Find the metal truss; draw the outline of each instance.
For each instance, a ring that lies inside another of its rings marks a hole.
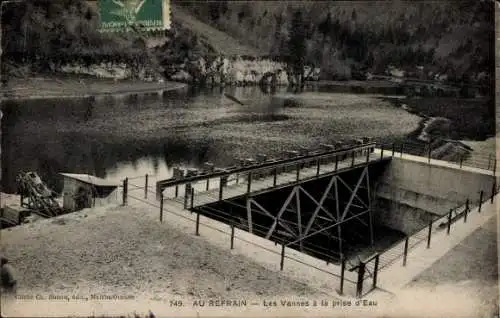
[[[369,169],[365,166],[354,185],[350,184],[338,175],[331,176],[319,200],[312,195],[300,184],[293,186],[289,194],[278,211],[270,211],[257,202],[256,198],[247,197],[246,204],[248,231],[253,234],[253,228],[252,213],[258,213],[272,219],[272,224],[265,235],[267,239],[277,233],[286,236],[286,246],[297,245],[302,251],[305,240],[321,233],[328,236],[328,241],[334,238],[337,242],[339,254],[344,254],[343,235],[356,235],[366,237],[349,226],[349,233],[343,233],[343,229],[348,222],[358,222],[369,230],[369,243],[373,245],[372,198],[370,188]],[[342,186],[349,194],[348,202],[342,202],[339,196],[339,190]],[[304,211],[302,202],[307,199],[316,206],[313,211]],[[333,200],[334,202],[327,202]]]

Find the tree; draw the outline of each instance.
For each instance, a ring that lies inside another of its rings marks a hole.
[[[331,14],[332,13],[328,12],[327,16],[323,22],[319,23],[318,28],[319,32],[323,35],[323,40],[325,40],[327,35],[329,34],[331,29],[332,29],[332,21]]]
[[[288,59],[287,63],[292,72],[297,78],[297,84],[299,88],[302,83],[302,78],[304,70],[306,55],[306,34],[305,25],[302,14],[301,10],[296,10],[293,15],[290,27],[290,36],[288,44]]]

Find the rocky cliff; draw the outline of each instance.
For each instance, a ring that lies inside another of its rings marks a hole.
[[[202,57],[194,61],[177,65],[178,69],[170,77],[170,79],[183,82],[198,83],[203,83],[211,85],[236,85],[238,86],[259,84],[264,85],[292,85],[296,82],[294,78],[288,70],[286,64],[268,59],[246,59],[239,57],[228,58],[228,57],[219,56],[211,62]],[[304,72],[310,73],[313,80],[319,79],[320,69],[316,68],[312,71],[307,67]]]

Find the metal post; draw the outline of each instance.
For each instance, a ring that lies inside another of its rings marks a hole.
[[[450,211],[448,215],[447,231],[447,235],[451,234],[450,233],[451,223],[452,213],[453,209],[450,209]]]
[[[164,222],[163,221],[163,213],[164,199],[163,194],[161,194],[160,203],[160,223]]]
[[[344,283],[345,269],[346,261],[344,257],[342,255],[341,257],[341,272],[340,283],[340,287],[339,294],[342,295],[343,295]]]
[[[191,187],[191,192],[190,203],[191,209],[193,209],[194,199],[194,187]]]
[[[355,151],[352,151],[351,153],[351,157],[352,161],[351,162],[351,166],[354,166],[355,158]]]
[[[298,182],[300,179],[300,163],[297,164],[296,173],[296,181]]]
[[[483,198],[484,193],[482,189],[480,192],[480,197],[479,204],[478,213],[482,212],[481,211],[482,206]]]
[[[403,257],[403,266],[406,266],[407,258],[408,249],[409,241],[409,237],[407,236],[405,241]]]
[[[381,149],[381,155],[380,159],[383,159],[384,149],[382,144]]]
[[[250,193],[251,189],[252,176],[252,172],[249,172],[248,174],[248,178],[247,193]]]
[[[316,175],[319,176],[320,172],[320,160],[318,157],[317,162],[317,168]]]
[[[184,209],[187,209],[188,203],[189,191],[190,187],[188,186],[191,184],[185,184],[184,199]]]
[[[206,191],[210,190],[209,189],[209,183],[210,179],[208,177],[206,184]]]
[[[366,151],[367,151],[366,156],[366,161],[368,164],[369,160],[370,152],[368,148]]]
[[[432,149],[430,144],[429,143],[428,150],[428,163],[432,162],[431,161],[431,153]]]
[[[428,230],[427,244],[427,248],[430,248],[431,239],[432,231],[432,226],[433,222],[432,219],[429,223]]]
[[[467,220],[467,216],[469,209],[469,199],[466,200],[466,205],[464,213],[464,222],[465,224]]]
[[[232,222],[231,225],[231,247],[229,248],[233,249],[234,247],[234,239],[235,229],[234,222]]]
[[[282,246],[281,254],[280,269],[282,272],[284,265],[285,249],[285,245],[283,241]]]
[[[237,173],[236,176],[236,184],[239,184],[239,173]]]
[[[365,263],[361,262],[360,263],[358,269],[358,275],[356,292],[356,296],[359,298],[363,297],[362,296],[363,284],[364,275],[365,271]]]
[[[275,167],[273,173],[273,186],[274,188],[277,184],[277,167]]]
[[[495,158],[493,161],[493,175],[496,176],[496,171],[497,161]]]
[[[196,223],[195,235],[198,236],[199,236],[199,227],[200,215],[199,210],[197,210]]]
[[[176,185],[175,188],[175,198],[179,197],[178,196],[178,185]]]
[[[123,206],[126,206],[127,204],[128,185],[128,178],[125,178],[123,181]]]
[[[494,182],[492,186],[491,197],[491,203],[495,202],[494,201],[494,197],[496,188],[496,183]]]
[[[148,187],[148,174],[146,174],[145,177],[145,185],[144,194],[144,198],[147,199]]]
[[[376,288],[377,282],[377,278],[379,262],[379,254],[377,254],[375,258],[375,262],[373,276],[373,286],[372,284],[373,289]]]
[[[219,200],[222,200],[223,194],[223,185],[222,176],[219,181],[220,182],[219,189]]]
[[[404,148],[404,143],[401,145],[400,155],[401,159],[403,154]]]
[[[461,155],[460,160],[460,168],[462,168],[463,164],[463,158]]]
[[[336,155],[335,158],[335,171],[339,170],[338,169],[338,155]]]
[[[394,157],[395,153],[395,145],[393,142],[392,147],[392,157]]]

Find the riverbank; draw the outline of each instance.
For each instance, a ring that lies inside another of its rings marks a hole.
[[[101,79],[91,77],[73,76],[39,76],[28,78],[15,78],[10,80],[7,88],[0,88],[0,93],[4,98],[17,100],[32,99],[61,98],[68,98],[85,97],[101,95],[133,93],[140,93],[175,90],[187,87],[187,84],[172,81],[158,82],[149,82],[134,80],[123,80]]]
[[[442,137],[457,140],[472,140],[481,141],[486,139],[495,135],[495,108],[493,98],[477,98],[473,99],[446,97],[412,98],[402,98],[382,97],[382,99],[389,101],[396,107],[404,109],[410,113],[415,114],[426,120],[432,118],[447,118],[450,122],[448,127],[448,122],[442,121],[444,127],[433,127],[434,133]]]
[[[495,129],[494,105],[492,99],[486,98],[465,99],[461,98],[442,98],[436,97],[426,98],[392,97],[379,97],[393,104],[395,108],[402,109],[421,118],[418,128],[408,135],[405,139],[400,141],[408,144],[413,149],[406,149],[417,155],[427,155],[429,142],[432,146],[432,158],[457,161],[464,160],[469,164],[474,162],[484,168],[490,165],[488,158],[494,155],[495,151],[494,139]],[[468,142],[481,144],[480,151],[476,151]]]

